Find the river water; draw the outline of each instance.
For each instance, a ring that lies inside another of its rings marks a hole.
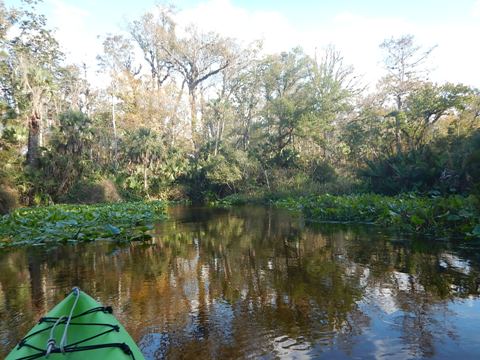
[[[285,211],[259,207],[241,207],[228,210],[186,207],[170,208],[170,220],[156,226],[154,238],[151,242],[122,245],[108,242],[50,247],[19,248],[0,253],[0,358],[4,357],[41,316],[62,299],[73,286],[78,286],[104,304],[113,306],[115,314],[139,345],[147,359],[319,359],[412,359],[421,358],[444,359],[480,359],[480,245],[407,238],[370,226],[357,227],[335,224],[305,225],[301,218]]]

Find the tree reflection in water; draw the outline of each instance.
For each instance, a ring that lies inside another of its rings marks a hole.
[[[259,207],[246,207],[229,210],[178,207],[171,209],[172,220],[157,226],[152,243],[121,245],[107,242],[46,248],[16,249],[0,254],[0,355],[5,355],[43,313],[60,300],[71,287],[79,286],[102,302],[114,306],[117,315],[150,359],[173,358],[268,358],[301,356],[313,359],[322,353],[332,358],[395,356],[400,357],[445,357],[449,354],[471,356],[480,354],[478,319],[479,302],[479,251],[473,246],[418,240],[403,241],[394,236],[379,232],[378,228],[329,225],[305,226],[300,219],[282,211]]]

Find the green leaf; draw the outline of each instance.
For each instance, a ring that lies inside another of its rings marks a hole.
[[[112,234],[115,235],[119,235],[121,232],[121,230],[117,227],[110,224],[107,224],[105,227],[107,231],[108,231]]]
[[[389,210],[389,215],[395,217],[400,215],[398,213],[391,210]]]
[[[476,237],[480,237],[480,224],[477,224],[473,229],[471,233],[471,235]]]
[[[419,226],[423,225],[425,222],[425,220],[416,215],[412,215],[410,219],[413,224]]]
[[[460,216],[453,214],[449,214],[451,215],[448,215],[446,219],[449,221],[458,221],[462,219]]]

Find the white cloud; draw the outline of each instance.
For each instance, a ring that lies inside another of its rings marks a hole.
[[[213,31],[248,42],[263,38],[266,52],[284,51],[298,45],[303,47],[308,53],[313,54],[315,50],[333,44],[341,51],[347,62],[355,66],[357,72],[364,75],[365,81],[374,82],[382,75],[382,55],[379,45],[385,38],[407,34],[413,34],[418,42],[426,47],[438,45],[431,57],[432,71],[432,81],[462,82],[469,85],[480,86],[480,74],[476,71],[480,50],[472,44],[472,39],[480,33],[480,23],[445,23],[434,26],[411,22],[397,17],[375,17],[361,16],[349,13],[341,13],[330,20],[301,31],[296,28],[287,17],[276,11],[250,11],[235,5],[229,0],[206,0],[198,5],[181,11],[177,16],[181,24],[194,23],[200,28],[209,31]],[[473,14],[480,15],[480,0],[477,0]]]
[[[429,60],[432,69],[431,80],[439,82],[460,82],[474,86],[480,86],[480,74],[476,70],[477,65],[480,54],[480,50],[472,44],[472,40],[480,31],[480,24],[468,23],[430,25],[416,24],[400,18],[390,18],[358,16],[351,14],[340,14],[331,22],[311,31],[319,35],[319,43],[331,42],[341,50],[345,57],[360,73],[365,74],[365,79],[372,82],[378,79],[382,73],[382,61],[383,55],[378,45],[386,38],[397,37],[406,34],[413,34],[417,42],[427,48],[434,46],[438,46],[433,52]]]
[[[60,0],[48,0],[47,3],[51,8],[51,14],[49,18],[49,24],[56,29],[56,37],[66,54],[68,62],[74,63],[80,65],[86,63],[89,69],[89,80],[95,83],[97,78],[94,69],[96,62],[96,56],[101,50],[101,45],[95,33],[88,27],[87,23],[90,13],[83,9]]]
[[[476,0],[473,5],[471,11],[471,15],[475,18],[480,18],[480,0]]]
[[[426,46],[439,45],[430,58],[433,70],[432,80],[440,82],[462,82],[469,85],[480,87],[480,72],[476,71],[480,57],[480,50],[473,42],[480,33],[480,21],[471,21],[473,16],[480,17],[480,0],[477,0],[470,14],[465,14],[465,22],[438,23],[436,26],[429,23],[415,23],[399,17],[378,17],[364,16],[348,13],[341,13],[327,21],[306,27],[301,30],[285,15],[275,10],[269,11],[250,10],[234,4],[229,0],[205,0],[197,5],[181,10],[177,15],[177,21],[182,25],[193,23],[203,30],[218,32],[224,36],[236,38],[246,43],[263,39],[265,52],[276,52],[288,50],[295,46],[301,46],[312,56],[316,50],[332,44],[342,52],[346,62],[353,65],[358,73],[364,75],[364,80],[373,84],[382,74],[382,55],[379,45],[385,38],[407,34],[415,35],[417,42]],[[47,0],[52,9],[53,16],[48,20],[58,29],[58,37],[62,45],[67,51],[70,60],[77,63],[86,62],[92,69],[96,62],[95,57],[102,49],[101,42],[88,24],[91,14],[77,7],[68,4],[60,0]]]
[[[204,30],[218,32],[224,36],[238,39],[247,42],[251,42],[257,40],[265,40],[265,50],[268,52],[276,52],[288,49],[298,44],[300,35],[286,17],[275,11],[248,11],[245,9],[234,5],[228,0],[209,0],[191,8],[180,11],[177,16],[177,20],[180,24],[187,25],[192,23]]]
[[[320,48],[332,43],[344,56],[346,62],[353,65],[358,73],[363,75],[365,81],[372,83],[376,82],[381,75],[383,70],[381,63],[382,55],[379,45],[386,37],[395,36],[399,36],[406,33],[414,33],[416,32],[412,25],[399,18],[372,18],[360,16],[348,13],[341,13],[328,22],[310,30],[308,35],[303,37],[311,44],[304,47],[308,50],[313,46]]]

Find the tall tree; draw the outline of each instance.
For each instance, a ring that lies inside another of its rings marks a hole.
[[[175,34],[176,25],[173,19],[174,9],[170,6],[158,6],[155,14],[151,12],[145,14],[139,19],[132,22],[129,26],[129,30],[132,37],[143,53],[144,59],[149,66],[152,80],[155,87],[160,88],[170,76],[173,69],[173,65],[169,55],[169,49],[175,47],[176,39],[176,32]]]
[[[197,122],[198,115],[197,102],[198,89],[200,85],[210,78],[218,74],[234,62],[234,52],[232,52],[232,44],[230,40],[225,39],[214,33],[205,33],[199,32],[194,26],[187,29],[187,36],[183,38],[178,39],[174,47],[167,49],[168,55],[174,65],[177,72],[181,74],[187,86],[189,96],[192,140],[195,148],[198,149],[200,140],[198,135]]]
[[[319,59],[315,56],[314,65],[311,69],[308,86],[312,104],[312,111],[311,116],[305,117],[302,123],[302,136],[305,144],[303,146],[313,155],[321,155],[325,161],[328,157],[338,155],[336,151],[341,149],[339,133],[344,121],[354,108],[353,101],[362,90],[358,77],[355,75],[353,67],[345,64],[341,53],[331,45],[324,50],[323,54]],[[309,140],[313,141],[314,149],[308,149]],[[321,154],[317,154],[314,147],[321,149]]]
[[[401,130],[405,107],[405,98],[413,91],[419,88],[428,75],[428,70],[424,64],[435,47],[424,49],[416,44],[413,35],[405,35],[398,38],[393,38],[385,40],[379,47],[385,52],[384,64],[388,74],[382,79],[380,85],[384,92],[394,101],[395,109],[389,115],[395,117],[395,137],[397,152],[402,152],[401,137]]]
[[[257,104],[260,98],[260,86],[258,53],[260,49],[260,43],[253,43],[240,51],[234,62],[220,73],[215,87],[216,91],[207,105],[203,123],[205,136],[206,141],[213,144],[213,152],[216,156],[224,139],[231,136],[235,142],[233,145],[238,148],[243,142],[243,150],[247,149],[249,135],[254,115],[258,111]]]
[[[415,149],[424,144],[428,133],[442,118],[448,115],[452,115],[463,110],[467,107],[473,93],[469,87],[458,84],[457,85],[448,83],[441,85],[436,85],[427,83],[413,92],[405,100],[407,125],[403,132],[408,141],[410,149]]]
[[[268,56],[262,66],[262,90],[265,100],[265,105],[262,118],[262,126],[266,140],[266,153],[280,160],[285,149],[294,142],[295,137],[298,133],[300,124],[304,117],[308,115],[312,109],[311,97],[307,87],[309,74],[313,65],[311,59],[303,53],[301,49],[297,48],[290,52],[277,55]]]
[[[110,87],[109,91],[111,99],[111,120],[113,135],[113,150],[115,166],[117,165],[118,155],[118,139],[117,110],[116,103],[118,98],[128,93],[125,88],[120,89],[121,83],[126,83],[130,85],[135,82],[135,77],[141,72],[141,66],[136,66],[135,62],[134,47],[130,40],[121,35],[108,35],[103,42],[103,54],[97,56],[100,67],[104,73],[108,74],[110,78]],[[120,92],[123,90],[123,94]]]
[[[18,115],[26,118],[28,126],[28,140],[27,163],[34,168],[38,166],[39,149],[43,127],[43,118],[46,113],[46,108],[55,88],[56,81],[59,76],[60,65],[63,55],[53,34],[46,26],[46,18],[42,15],[38,15],[35,11],[35,2],[25,2],[29,7],[15,11],[13,16],[8,17],[9,26],[15,26],[18,31],[11,37],[3,37],[1,45],[5,54],[2,60],[2,70],[8,73],[2,75],[3,87],[6,93],[10,94],[9,98],[12,108],[16,110]]]
[[[199,139],[197,119],[198,117],[197,98],[200,85],[229,66],[233,62],[232,42],[214,33],[204,33],[192,26],[185,29],[183,36],[179,36],[176,31],[176,25],[173,19],[173,9],[168,7],[159,7],[156,15],[149,13],[145,14],[141,19],[132,23],[130,29],[131,34],[144,53],[144,57],[151,70],[152,78],[157,80],[157,86],[162,86],[173,72],[181,75],[182,81],[181,92],[186,84],[189,96],[192,143],[197,150],[199,146]]]
[[[140,127],[126,136],[124,140],[125,144],[122,158],[125,163],[128,170],[133,174],[139,171],[142,175],[143,181],[143,191],[147,196],[149,193],[149,174],[159,166],[163,152],[163,142],[155,132],[148,128]]]
[[[46,188],[49,184],[51,188],[50,193],[57,196],[65,194],[75,183],[91,172],[93,168],[90,162],[90,150],[92,147],[93,135],[93,131],[91,127],[91,120],[83,113],[71,110],[59,115],[58,121],[58,125],[53,132],[48,147],[48,151],[42,159],[42,168],[44,179],[42,186]]]

